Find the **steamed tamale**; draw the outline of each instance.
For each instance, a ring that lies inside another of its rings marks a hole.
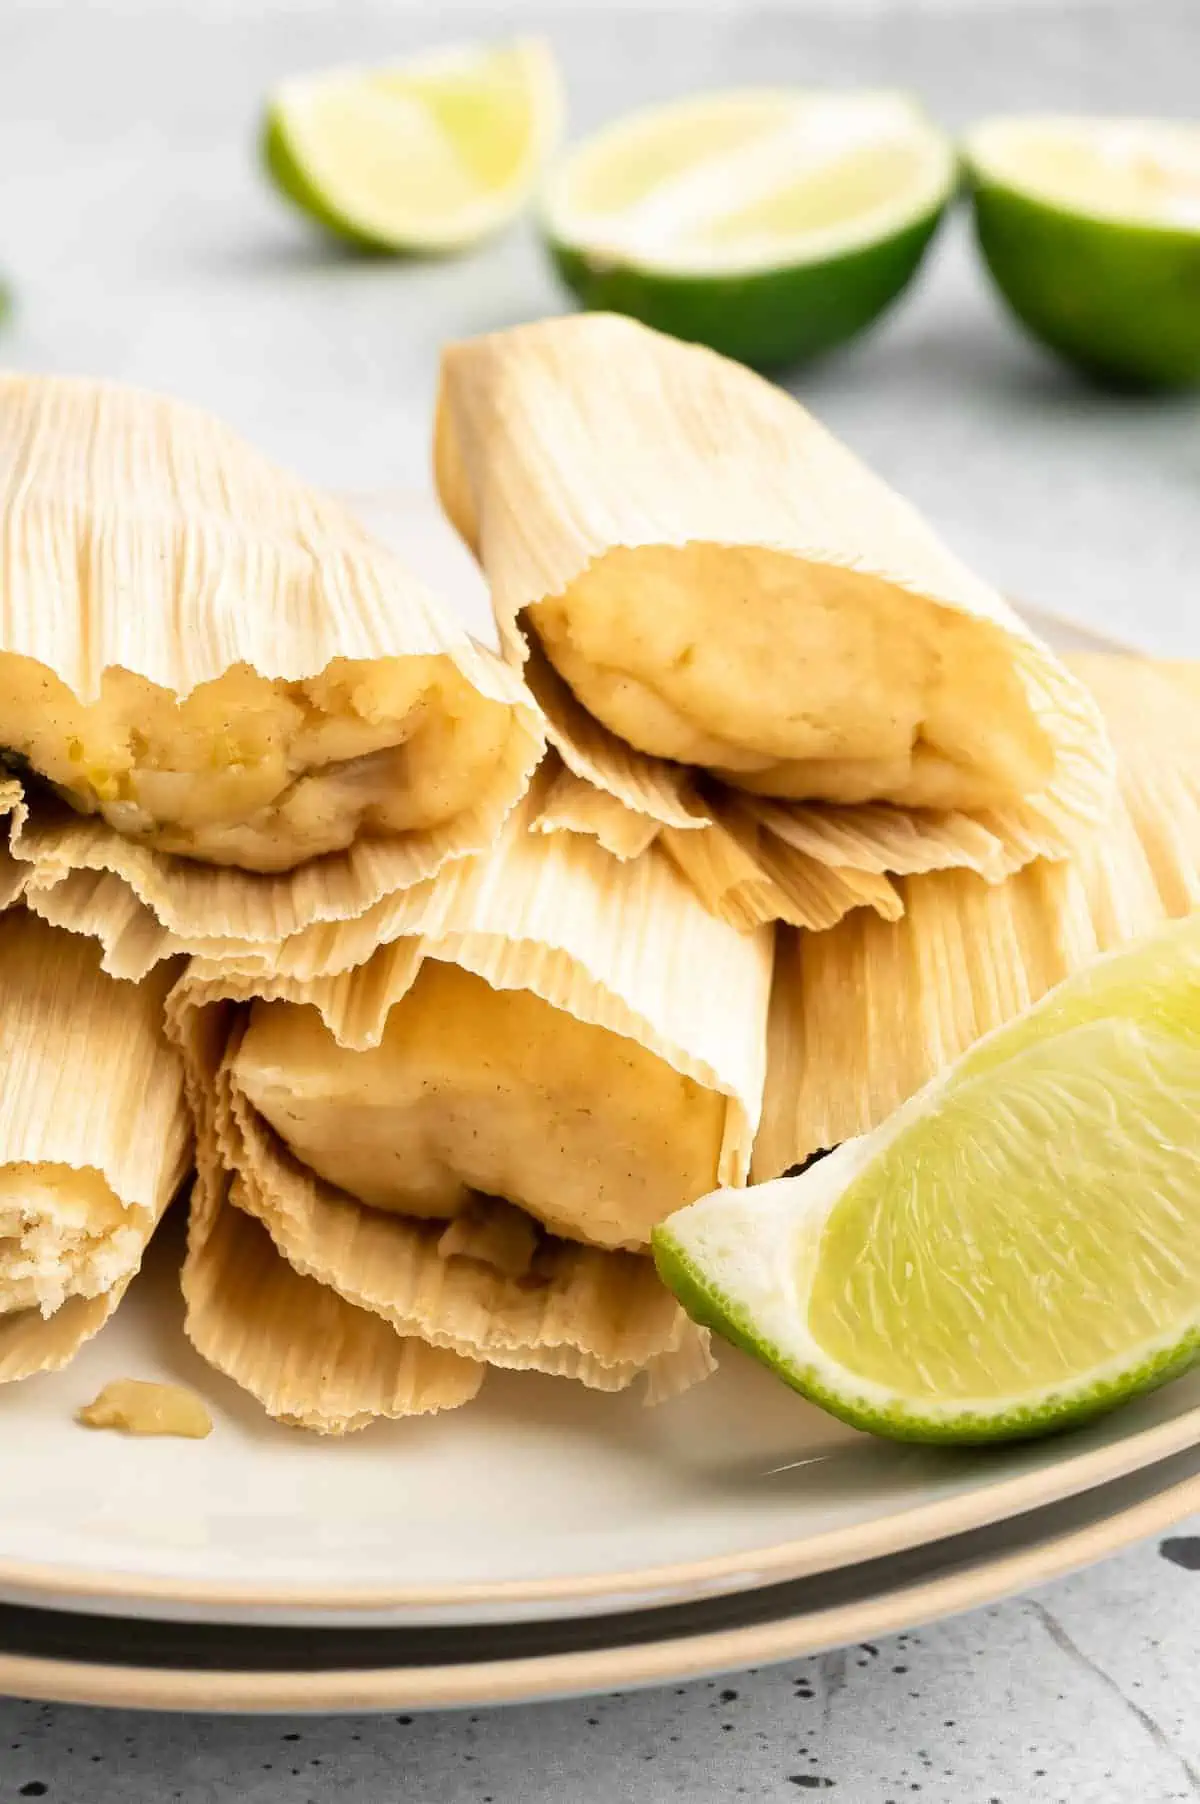
[[[146,1245],[190,1161],[191,1139],[179,1055],[165,1040],[162,1023],[164,998],[176,973],[165,967],[138,986],[113,979],[100,970],[100,949],[90,940],[56,931],[18,907],[0,918],[0,1342],[0,1380],[60,1366],[105,1322],[137,1270]]]
[[[958,864],[998,878],[1038,855],[1063,856],[1105,813],[1112,799],[1111,752],[1091,696],[997,595],[947,552],[918,516],[787,396],[742,367],[619,318],[592,315],[543,322],[453,346],[444,355],[434,460],[443,506],[489,577],[502,640],[545,706],[557,746],[574,776],[660,828],[711,907],[821,926],[863,902],[886,914],[899,912],[889,875]],[[584,806],[554,799],[554,824],[591,828]],[[593,828],[614,851],[623,837],[606,813]],[[738,866],[754,866],[766,886],[755,896]],[[700,833],[715,839],[705,852],[685,842]]]
[[[659,1284],[646,1252],[653,1223],[717,1181],[743,1183],[760,1103],[771,956],[769,933],[739,934],[711,917],[656,847],[635,861],[618,862],[589,837],[530,834],[545,778],[486,858],[456,866],[350,922],[293,937],[270,960],[194,961],[171,998],[170,1017],[185,1054],[200,1127],[200,1173],[185,1280],[190,1331],[201,1350],[282,1414],[334,1429],[405,1408],[348,1384],[334,1413],[291,1401],[283,1411],[261,1378],[254,1299],[247,1318],[210,1275],[230,1244],[248,1237],[260,1269],[275,1255],[275,1284],[297,1287],[292,1372],[302,1369],[309,1330],[305,1298],[320,1293],[356,1333],[390,1328],[398,1349],[414,1342],[429,1356],[539,1369],[615,1390],[645,1372],[661,1394],[707,1370],[706,1345]]]
[[[704,1194],[719,1166],[727,1100],[637,1044],[553,1006],[528,989],[496,989],[473,972],[430,956],[389,1014],[379,1045],[369,1049],[340,1048],[314,1008],[286,1001],[256,1002],[231,1072],[234,1085],[306,1166],[371,1206],[416,1218],[448,1220],[469,1211],[480,1196],[507,1198],[554,1233],[601,1246],[642,1248],[671,1197]]]
[[[1117,751],[1120,799],[1109,824],[1070,861],[1034,863],[1004,882],[990,886],[968,871],[942,871],[903,880],[905,917],[893,925],[860,911],[823,935],[781,931],[773,986],[766,1099],[754,1156],[755,1178],[767,1179],[846,1139],[870,1130],[978,1039],[1037,1001],[1045,991],[1100,954],[1200,906],[1200,734],[1195,707],[1196,667],[1088,653],[1067,660],[1101,705]]]
[[[0,744],[5,767],[20,778],[33,813],[18,808],[11,849],[34,867],[39,893],[76,868],[115,873],[184,940],[223,932],[251,941],[356,910],[488,842],[523,787],[541,746],[535,707],[500,662],[472,642],[398,560],[333,501],[276,468],[203,413],[161,398],[91,381],[9,376],[0,380]]]

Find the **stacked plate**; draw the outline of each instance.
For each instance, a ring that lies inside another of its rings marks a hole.
[[[493,1703],[660,1682],[757,1664],[869,1638],[991,1601],[1106,1555],[1200,1507],[1200,1372],[1068,1437],[975,1454],[907,1448],[862,1437],[806,1406],[765,1373],[729,1352],[715,1378],[672,1404],[649,1411],[633,1395],[603,1396],[544,1377],[496,1374],[471,1409],[329,1443],[275,1424],[201,1365],[182,1338],[171,1244],[160,1247],[115,1320],[67,1372],[9,1388],[0,1398],[0,1439],[6,1449],[0,1507],[0,1691],[108,1704],[250,1710],[395,1709]],[[203,1391],[218,1421],[208,1441],[135,1441],[80,1432],[72,1412],[115,1372],[172,1378]]]
[[[535,1375],[495,1373],[471,1408],[329,1442],[278,1425],[200,1362],[182,1337],[175,1246],[162,1237],[118,1315],[67,1371],[0,1391],[0,1691],[122,1705],[258,1710],[395,1709],[493,1703],[666,1681],[768,1662],[876,1636],[994,1600],[1104,1556],[1200,1508],[1200,1371],[1068,1437],[971,1453],[905,1447],[862,1437],[807,1406],[767,1374],[727,1350],[715,1378],[660,1409]],[[134,1440],[82,1433],[73,1413],[109,1379],[124,1374],[183,1382],[205,1395],[217,1424],[206,1441]],[[455,594],[477,630],[487,618],[465,559],[415,502],[371,506],[372,525],[402,534],[407,558]],[[1096,643],[1085,634],[1040,619],[1038,626],[1063,644]]]

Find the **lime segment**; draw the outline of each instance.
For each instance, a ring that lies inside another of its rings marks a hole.
[[[561,94],[552,54],[539,40],[526,40],[504,48],[473,46],[441,51],[387,68],[342,70],[285,82],[268,103],[263,141],[265,164],[282,191],[304,212],[341,236],[387,250],[446,251],[469,245],[508,222],[526,201],[561,127]]]
[[[802,1175],[742,1192],[718,1192],[668,1219],[654,1236],[659,1269],[690,1311],[773,1367],[793,1386],[855,1425],[906,1440],[980,1441],[1048,1432],[1106,1409],[1180,1371],[1200,1352],[1200,914],[1139,947],[1113,955],[1064,983],[1024,1017],[988,1037],[873,1134],[847,1144]]]
[[[913,275],[956,184],[956,161],[948,142],[906,96],[884,92],[836,93],[760,90],[709,95],[624,119],[574,150],[548,180],[543,197],[543,225],[549,249],[563,277],[585,305],[629,313],[657,327],[761,366],[790,362],[832,347],[863,329],[896,297]]]
[[[1143,120],[1067,118],[1014,118],[989,121],[972,132],[965,147],[980,247],[997,285],[1017,318],[1037,339],[1085,371],[1109,381],[1168,386],[1200,382],[1200,126]]]

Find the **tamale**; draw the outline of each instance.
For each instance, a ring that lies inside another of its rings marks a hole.
[[[314,1008],[279,1000],[254,1004],[233,1068],[231,1082],[303,1164],[373,1207],[413,1218],[446,1220],[462,1215],[480,1195],[506,1197],[555,1234],[602,1246],[644,1248],[667,1198],[704,1193],[720,1163],[727,1100],[636,1044],[548,1004],[528,989],[497,990],[473,972],[429,956],[406,995],[394,1003],[377,1048],[340,1048]]]
[[[955,865],[998,879],[1038,855],[1063,856],[1104,817],[1112,801],[1112,755],[1093,699],[993,590],[949,554],[919,517],[780,389],[701,347],[681,344],[624,319],[592,314],[542,322],[451,346],[444,354],[434,460],[442,505],[488,576],[502,642],[547,711],[554,743],[573,773],[672,834],[671,851],[685,855],[684,836],[725,828],[722,845],[702,855],[708,906],[746,916],[745,888],[735,872],[754,822],[764,868],[774,839],[789,852],[769,878],[784,902],[776,917],[821,926],[864,903],[887,915],[899,906],[887,875]],[[857,893],[844,873],[876,877]]]
[[[475,645],[391,551],[376,542],[335,502],[279,470],[206,415],[163,398],[90,381],[9,376],[0,379],[0,745],[27,794],[14,817],[11,850],[33,868],[31,887],[47,892],[74,870],[116,874],[182,940],[273,938],[311,920],[342,917],[488,843],[525,784],[542,746],[537,711],[517,680],[489,651]]]
[[[1195,708],[1196,669],[1132,658],[1085,653],[1067,659],[1102,708],[1118,754],[1120,801],[1107,827],[1067,862],[1036,862],[996,886],[966,871],[944,871],[900,879],[906,914],[892,926],[862,911],[823,935],[781,931],[772,994],[766,1098],[754,1155],[755,1179],[768,1179],[847,1139],[870,1130],[978,1039],[1039,999],[1050,987],[1104,952],[1200,906],[1200,735]]]
[[[771,959],[770,931],[740,934],[711,917],[660,850],[620,862],[587,837],[529,832],[553,772],[545,773],[487,858],[461,864],[347,922],[294,936],[271,959],[194,960],[172,996],[169,1015],[185,1056],[201,1131],[196,1209],[184,1282],[192,1337],[229,1370],[211,1329],[213,1243],[248,1232],[260,1267],[272,1247],[280,1279],[336,1299],[336,1307],[449,1359],[537,1369],[615,1390],[646,1374],[656,1395],[676,1389],[708,1371],[707,1345],[659,1283],[646,1252],[653,1223],[715,1182],[744,1183],[761,1094]],[[341,1428],[383,1411],[361,1391],[336,1422],[291,1403],[283,1414]],[[293,1344],[303,1347],[309,1330],[299,1295]],[[254,1338],[256,1323],[238,1316],[228,1335]],[[197,1297],[207,1312],[196,1334]],[[269,1409],[277,1401],[252,1382]]]
[[[90,940],[56,931],[18,907],[0,918],[0,1291],[0,1381],[62,1366],[111,1314],[137,1270],[149,1239],[190,1163],[191,1137],[180,1058],[163,1034],[164,999],[178,972],[166,966],[137,986],[110,978],[100,968],[100,949]]]

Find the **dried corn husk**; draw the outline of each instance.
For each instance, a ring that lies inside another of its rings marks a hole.
[[[678,1071],[729,1098],[722,1160],[723,1182],[741,1183],[760,1105],[764,1061],[762,1025],[772,957],[770,933],[732,934],[704,910],[657,847],[638,860],[616,861],[588,836],[529,833],[545,798],[543,774],[507,824],[491,855],[448,867],[437,878],[387,898],[354,920],[314,926],[254,955],[194,962],[188,981],[194,994],[211,981],[231,1000],[271,997],[308,1001],[318,1008],[340,1045],[377,1046],[390,1008],[407,992],[425,955],[446,958],[500,989],[525,988],[575,1017],[636,1041]]]
[[[1118,751],[1121,799],[1109,826],[1069,862],[1036,862],[1001,884],[989,885],[970,873],[949,870],[900,880],[906,915],[893,926],[861,911],[823,935],[781,933],[772,1001],[766,1102],[753,1162],[756,1178],[767,1179],[854,1135],[869,1131],[982,1035],[1004,1023],[1097,955],[1200,906],[1200,735],[1195,712],[1195,667],[1184,671],[1138,659],[1088,654],[1068,659],[1102,707]]]
[[[896,920],[903,910],[899,893],[887,876],[874,870],[824,864],[783,837],[770,831],[741,799],[728,796],[718,802],[711,825],[700,834],[669,827],[660,828],[660,843],[690,882],[708,911],[742,931],[776,920],[817,931],[833,926],[854,908],[870,907],[884,920]]]
[[[265,1231],[281,1269],[337,1298],[341,1307],[447,1358],[542,1370],[606,1389],[622,1388],[644,1373],[657,1396],[679,1389],[710,1369],[706,1340],[685,1319],[642,1254],[539,1238],[532,1271],[522,1269],[504,1218],[487,1212],[470,1223],[419,1221],[363,1206],[301,1164],[265,1124],[241,1085],[238,1057],[252,999],[311,1004],[339,1047],[379,1047],[391,1012],[408,994],[427,958],[459,966],[500,991],[529,991],[556,1010],[646,1048],[666,1065],[725,1100],[718,1173],[721,1182],[744,1183],[761,1091],[771,958],[771,933],[736,934],[706,913],[660,851],[619,862],[588,837],[530,833],[554,774],[548,771],[512,818],[490,858],[456,865],[352,921],[306,931],[277,948],[275,958],[193,962],[171,998],[170,1019],[185,1056],[200,1125],[197,1200],[185,1277],[189,1330],[204,1353],[251,1388],[277,1414],[279,1401],[262,1375],[272,1363],[229,1354],[227,1341],[255,1344],[258,1327],[243,1314],[212,1331],[213,1302],[223,1294],[211,1271],[225,1244],[247,1232],[227,1218],[248,1215]],[[382,1409],[361,1389],[330,1413],[300,1386],[281,1413],[331,1428],[354,1426]],[[296,1341],[306,1347],[302,1295],[296,1290]],[[253,1241],[260,1266],[266,1237]]]
[[[0,919],[0,1190],[0,1381],[64,1365],[115,1309],[138,1266],[151,1235],[190,1163],[191,1137],[179,1057],[162,1034],[163,1001],[177,972],[165,967],[139,986],[118,982],[102,973],[98,948],[88,940],[57,932],[19,908]]]
[[[1112,753],[1090,695],[996,594],[947,553],[916,515],[783,393],[735,364],[614,317],[590,315],[552,320],[452,346],[444,355],[435,448],[438,490],[446,511],[489,577],[502,643],[544,707],[553,742],[574,776],[675,835],[716,842],[684,854],[706,900],[733,921],[773,918],[823,928],[857,905],[894,915],[898,895],[888,883],[857,881],[954,866],[998,880],[1037,856],[1064,857],[1104,817],[1112,802]],[[925,615],[978,622],[989,648],[978,669],[1012,669],[1029,716],[1054,748],[1049,776],[1002,808],[974,811],[738,801],[759,823],[757,888],[729,844],[731,828],[719,785],[696,790],[696,768],[638,751],[589,714],[530,637],[525,610],[566,593],[608,553],[687,545],[743,548],[791,557],[818,581],[852,571],[878,580]],[[573,801],[548,823],[603,833],[613,845],[612,812]],[[767,852],[787,868],[784,882]]]
[[[397,1333],[384,1318],[350,1304],[336,1291],[300,1273],[282,1257],[268,1233],[245,1208],[241,1187],[235,1180],[228,1203],[211,1196],[194,1204],[184,1276],[188,1336],[206,1360],[257,1398],[271,1416],[293,1425],[332,1435],[357,1430],[380,1418],[404,1418],[461,1406],[476,1396],[485,1372],[481,1364]]]
[[[272,874],[180,858],[32,792],[12,814],[11,851],[26,870],[35,906],[52,919],[86,920],[110,952],[119,940],[138,943],[138,958],[110,964],[131,975],[181,947],[212,951],[224,944],[270,944],[312,922],[348,918],[390,893],[432,875],[447,861],[485,848],[524,787],[543,745],[536,708],[515,675],[469,637],[392,553],[372,540],[339,505],[278,470],[208,416],[164,399],[100,383],[10,376],[0,379],[0,655],[29,660],[85,703],[96,700],[105,671],[124,670],[178,699],[241,668],[281,683],[316,678],[336,660],[422,660],[464,682],[477,710],[498,709],[502,742],[470,804],[435,826],[398,831]],[[81,871],[86,879],[59,908],[50,898]]]
[[[542,787],[540,810],[531,828],[538,833],[570,832],[593,836],[607,853],[622,860],[638,857],[649,848],[661,831],[660,824],[649,816],[634,811],[614,796],[579,777],[552,752],[547,755],[546,764],[551,780]]]
[[[166,1001],[166,1025],[182,1054],[186,1086],[196,1131],[196,1173],[182,1278],[188,1336],[205,1360],[257,1398],[276,1419],[321,1433],[339,1434],[359,1429],[380,1418],[403,1418],[460,1406],[475,1397],[485,1372],[482,1364],[397,1334],[386,1321],[347,1302],[338,1292],[293,1269],[247,1207],[243,1180],[225,1164],[218,1138],[217,1109],[218,1079],[235,1023],[229,1006],[195,1007],[185,976]]]

